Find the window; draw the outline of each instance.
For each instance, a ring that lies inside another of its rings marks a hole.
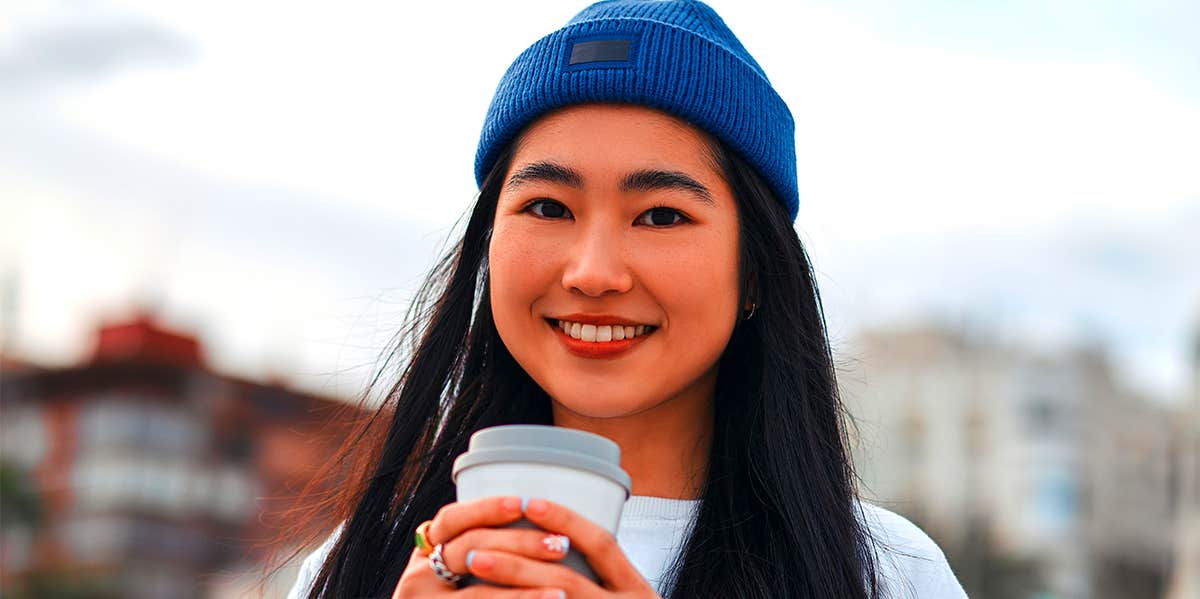
[[[24,469],[28,470],[42,462],[45,457],[47,446],[47,437],[46,428],[41,408],[35,405],[5,406],[3,415],[0,419],[0,454],[11,460]]]
[[[101,516],[93,515],[73,518],[67,522],[62,529],[65,542],[75,558],[90,561],[113,561],[121,558],[129,540],[129,522],[121,516]]]
[[[86,404],[82,411],[79,428],[81,451],[89,451],[122,448],[142,449],[171,454],[187,454],[202,449],[205,438],[205,428],[198,415],[181,405],[164,405],[156,401],[129,395],[112,394],[100,397]]]
[[[1075,476],[1068,471],[1055,469],[1039,473],[1034,480],[1034,504],[1036,517],[1040,526],[1050,530],[1061,530],[1074,525],[1078,511],[1078,482]]]
[[[1036,396],[1025,402],[1024,411],[1025,428],[1031,436],[1042,436],[1054,434],[1062,429],[1064,417],[1061,409],[1052,398],[1041,396]]]
[[[257,493],[257,486],[249,474],[245,471],[237,468],[228,467],[214,473],[212,488],[217,495],[215,505],[217,514],[223,517],[231,519],[238,519],[252,516],[257,513],[258,508],[256,499]]]

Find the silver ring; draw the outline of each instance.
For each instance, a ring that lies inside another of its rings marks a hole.
[[[439,543],[428,556],[430,567],[437,577],[450,584],[455,585],[458,581],[462,579],[462,575],[456,574],[449,569],[445,563],[442,555],[443,545]]]

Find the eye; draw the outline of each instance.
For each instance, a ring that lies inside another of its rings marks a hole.
[[[638,216],[636,223],[654,227],[667,227],[679,224],[687,221],[687,218],[681,213],[675,209],[663,206],[657,206],[644,212]]]
[[[525,206],[524,211],[529,212],[541,218],[554,219],[558,219],[570,216],[570,213],[564,205],[554,200],[540,199],[529,203]]]

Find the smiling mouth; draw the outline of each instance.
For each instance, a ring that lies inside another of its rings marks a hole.
[[[566,335],[575,340],[591,343],[605,343],[635,339],[653,333],[658,328],[651,325],[598,325],[554,319],[546,319],[551,325],[557,327]]]

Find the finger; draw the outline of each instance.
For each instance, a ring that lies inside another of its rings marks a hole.
[[[392,599],[410,599],[420,597],[426,597],[447,595],[455,590],[455,587],[448,584],[437,577],[429,566],[428,557],[418,549],[414,548],[411,554],[410,559],[393,593]]]
[[[545,561],[554,561],[563,558],[570,549],[570,540],[567,536],[541,530],[476,528],[466,531],[443,546],[443,558],[449,568],[455,572],[467,571],[470,552],[482,549],[503,551]]]
[[[603,591],[590,580],[561,564],[543,561],[501,551],[479,550],[474,552],[469,571],[478,578],[497,584],[509,587],[550,587],[564,590],[567,597],[576,598],[591,597],[599,594]]]
[[[542,499],[530,499],[525,510],[526,518],[544,530],[568,536],[606,586],[616,590],[628,590],[649,588],[648,584],[624,554],[613,535],[602,527],[564,506]]]
[[[392,599],[409,599],[445,596],[467,599],[565,599],[565,593],[561,588],[547,587],[542,583],[536,588],[512,589],[502,589],[487,585],[477,585],[456,591],[454,587],[437,577],[429,566],[428,557],[415,548],[410,555],[410,559],[392,595]]]
[[[496,587],[485,585],[475,585],[456,592],[450,596],[462,599],[565,599],[566,595],[562,589],[549,588],[531,589],[500,589]]]
[[[447,504],[438,511],[427,531],[426,539],[434,546],[446,543],[465,531],[474,528],[499,526],[513,522],[521,518],[521,497],[489,497],[475,500]]]

